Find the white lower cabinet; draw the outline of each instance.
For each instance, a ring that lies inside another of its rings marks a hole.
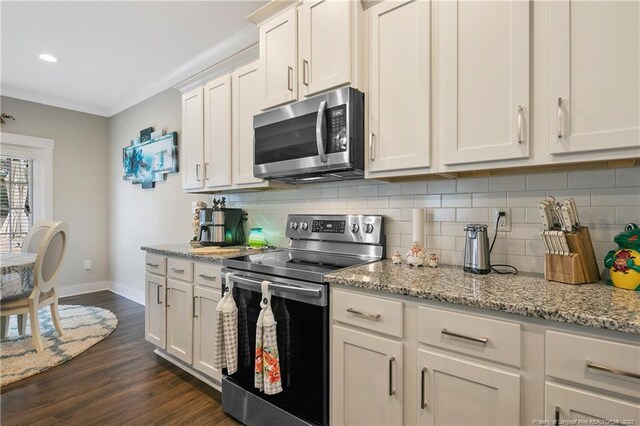
[[[565,422],[569,421],[582,420],[600,421],[609,420],[628,421],[628,423],[590,423],[594,424],[637,424],[640,419],[640,404],[632,403],[603,395],[593,393],[562,385],[547,383],[545,387],[546,397],[545,410],[546,420],[559,424],[577,424]]]
[[[193,293],[194,301],[193,324],[193,366],[198,370],[217,380],[221,380],[221,371],[213,367],[214,351],[214,344],[213,331],[216,325],[216,308],[220,299],[220,291],[216,289],[212,289],[196,285]]]
[[[166,317],[165,292],[166,278],[150,274],[145,274],[145,339],[151,343],[163,349],[166,349]]]
[[[377,424],[394,425],[402,425],[403,417],[402,389],[403,385],[403,343],[374,335],[334,325],[333,330],[331,392],[332,425],[373,425]]]
[[[417,363],[419,405],[418,422],[422,425],[515,425],[520,423],[520,375],[509,372],[484,364],[466,361],[447,355],[443,355],[420,349],[417,356]]]
[[[166,348],[168,353],[187,363],[191,363],[193,354],[192,338],[193,330],[193,324],[192,320],[193,312],[193,284],[182,282],[177,280],[167,279],[167,299],[166,303],[167,309],[167,330],[166,337],[167,341]]]

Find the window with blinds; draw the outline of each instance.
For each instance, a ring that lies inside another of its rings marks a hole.
[[[31,210],[33,193],[33,159],[5,156],[0,156],[0,252],[17,252],[21,250],[23,240],[33,223],[33,215]]]

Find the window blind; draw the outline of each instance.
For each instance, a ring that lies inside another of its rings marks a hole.
[[[0,252],[20,252],[24,238],[33,224],[33,216],[31,208],[33,204],[33,159],[5,156],[0,156]]]

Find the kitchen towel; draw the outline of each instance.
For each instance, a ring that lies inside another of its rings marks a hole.
[[[282,388],[277,341],[277,326],[271,306],[271,298],[268,281],[263,281],[261,285],[262,294],[261,309],[257,322],[256,333],[255,376],[255,387],[262,391],[268,395],[272,395],[282,392]]]
[[[238,327],[238,310],[233,295],[232,273],[226,274],[226,291],[217,306],[216,311],[216,325],[214,329],[215,338],[214,343],[214,368],[220,369],[226,368],[229,375],[237,372],[238,344],[238,339],[237,335]]]

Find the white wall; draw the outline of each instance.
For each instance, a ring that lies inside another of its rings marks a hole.
[[[1,126],[3,132],[53,139],[55,143],[53,154],[53,219],[68,222],[70,231],[68,250],[58,278],[62,295],[89,289],[102,289],[108,287],[109,271],[109,240],[107,163],[105,159],[108,151],[108,118],[98,116],[7,97],[1,97],[2,112],[16,116],[14,121],[8,121]],[[84,270],[84,260],[92,260],[92,270]]]
[[[181,146],[180,136],[181,118],[181,94],[176,90],[169,89],[111,117],[109,123],[108,179],[109,183],[109,225],[111,230],[110,253],[110,273],[113,290],[142,303],[144,298],[144,253],[140,250],[140,246],[166,243],[187,242],[192,237],[191,224],[191,201],[210,197],[184,195],[181,187],[181,177],[179,173],[167,175],[166,181],[157,183],[154,189],[141,189],[140,185],[135,185],[122,179],[122,149],[129,144],[130,140],[138,135],[140,130],[151,126],[169,132],[178,130],[178,145]]]

